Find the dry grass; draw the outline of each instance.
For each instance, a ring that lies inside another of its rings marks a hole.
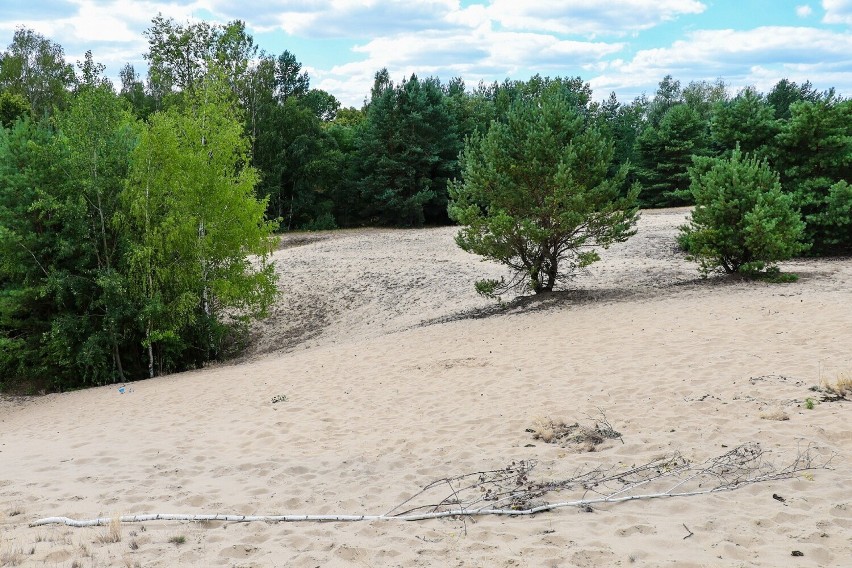
[[[539,417],[535,419],[532,427],[528,431],[533,434],[533,438],[541,440],[546,443],[552,443],[556,437],[558,432],[565,428],[567,425],[563,420],[555,420],[544,417]]]
[[[122,539],[122,527],[120,519],[120,515],[114,515],[111,519],[109,524],[104,532],[101,533],[97,536],[96,541],[102,544],[119,543]]]
[[[613,430],[603,416],[603,424],[597,423],[593,426],[587,426],[576,423],[570,424],[563,420],[556,420],[544,417],[539,417],[534,422],[533,426],[527,430],[533,437],[546,443],[565,445],[573,444],[580,451],[593,452],[599,444],[603,443],[607,439],[620,438],[621,434]]]
[[[765,411],[759,415],[761,419],[781,421],[785,421],[790,419],[789,415],[781,409],[773,409],[775,410]]]
[[[24,560],[23,548],[17,547],[13,545],[0,549],[0,567],[9,567],[18,566],[22,564]]]
[[[833,383],[825,379],[821,379],[821,390],[825,393],[831,396],[847,400],[852,400],[852,372],[846,371],[838,373],[836,380]]]
[[[23,508],[19,505],[15,505],[7,512],[7,516],[9,517],[13,517],[21,515],[25,512]]]

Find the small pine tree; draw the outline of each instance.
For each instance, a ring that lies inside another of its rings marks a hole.
[[[807,248],[801,242],[804,226],[799,213],[794,209],[792,197],[782,192],[778,174],[770,169],[766,163],[744,155],[737,146],[730,159],[714,158],[696,158],[690,173],[692,182],[690,188],[697,204],[687,225],[681,227],[680,243],[699,262],[702,275],[721,269],[728,273],[756,274],[773,266],[779,261],[788,259]]]
[[[608,248],[610,244],[624,241],[635,233],[638,188],[632,188],[625,197],[620,192],[626,171],[623,167],[616,177],[609,177],[608,170],[613,153],[611,142],[595,129],[589,128],[571,103],[570,93],[555,90],[529,100],[521,99],[512,104],[505,123],[494,121],[485,135],[470,138],[461,157],[463,179],[450,183],[450,217],[464,226],[455,239],[462,249],[502,263],[514,271],[516,276],[509,284],[492,280],[478,281],[477,290],[483,295],[492,296],[513,285],[525,286],[537,293],[551,291],[556,282],[599,259],[594,247]]]

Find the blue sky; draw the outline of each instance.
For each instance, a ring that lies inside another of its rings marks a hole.
[[[685,86],[689,81],[724,79],[733,93],[748,85],[767,92],[781,77],[800,82],[810,80],[818,90],[834,87],[844,96],[852,96],[852,0],[324,0],[2,0],[0,7],[0,46],[9,45],[15,28],[24,25],[63,45],[68,61],[78,61],[89,48],[113,78],[127,61],[144,75],[147,44],[142,34],[157,12],[181,22],[202,19],[224,23],[236,19],[243,20],[261,48],[274,55],[289,49],[310,73],[313,86],[330,91],[346,105],[361,106],[377,70],[386,66],[395,81],[416,72],[420,76],[436,75],[445,80],[460,75],[470,87],[481,80],[526,79],[534,74],[580,76],[591,84],[598,100],[615,91],[621,100],[629,100],[643,92],[652,95],[661,78],[670,73]]]

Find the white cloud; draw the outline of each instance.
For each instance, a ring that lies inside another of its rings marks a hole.
[[[585,64],[595,64],[605,57],[620,52],[625,46],[619,43],[587,42],[564,40],[552,35],[500,31],[493,31],[487,24],[466,33],[435,31],[376,38],[366,44],[354,47],[354,51],[365,55],[364,59],[336,66],[327,72],[317,71],[315,86],[333,93],[346,104],[359,104],[370,90],[375,72],[385,66],[395,81],[415,73],[422,77],[436,75],[446,79],[461,75],[470,85],[482,80],[511,77],[532,68],[541,69],[543,74],[561,72],[567,74]]]
[[[805,18],[809,17],[812,13],[812,9],[810,5],[804,4],[806,5],[800,5],[796,7],[796,12],[797,16],[801,18]]]
[[[0,32],[8,32],[10,38],[13,30],[21,26],[31,29],[64,47],[68,63],[84,60],[85,50],[92,50],[95,61],[107,65],[107,72],[115,82],[119,69],[126,63],[131,61],[144,76],[144,62],[142,56],[147,50],[147,41],[141,33],[151,25],[151,19],[159,13],[180,21],[190,20],[195,12],[202,7],[197,2],[180,4],[169,2],[126,0],[68,0],[65,13],[53,18],[26,19],[15,21],[0,21]]]
[[[523,2],[516,0],[492,0],[487,10],[490,17],[506,29],[540,31],[571,35],[621,35],[650,28],[683,15],[702,13],[707,7],[697,0],[610,0],[606,2],[595,0],[573,0],[569,3],[562,0],[544,0]]]
[[[596,91],[607,92],[614,90],[632,95],[655,90],[657,82],[668,73],[683,81],[722,78],[734,86],[756,85],[760,88],[786,77],[796,80],[810,79],[815,85],[836,86],[842,92],[852,91],[852,64],[847,56],[852,50],[852,35],[808,27],[762,27],[744,31],[724,30],[708,30],[693,32],[684,40],[674,42],[670,47],[638,51],[632,59],[619,65],[614,64],[601,75],[589,81]]]
[[[247,0],[237,3],[230,0],[199,0],[207,5],[211,11],[226,18],[241,17],[252,27],[260,31],[282,30],[289,34],[307,37],[368,37],[374,35],[393,35],[404,31],[423,30],[446,30],[456,26],[475,28],[490,22],[505,30],[542,32],[581,36],[598,35],[622,35],[649,28],[686,14],[701,14],[707,7],[699,0],[610,0],[604,3],[597,0],[538,0],[534,1],[508,0],[485,0],[463,8],[458,0]]]
[[[23,25],[44,35],[63,45],[78,42],[94,43],[99,42],[130,42],[140,39],[142,30],[149,26],[152,18],[158,13],[174,18],[180,21],[190,19],[195,9],[195,4],[180,5],[172,3],[158,2],[139,2],[132,0],[69,0],[69,7],[74,7],[72,12],[57,18],[10,21],[0,21],[0,30],[12,30]]]
[[[852,0],[823,0],[822,5],[825,11],[825,15],[823,19],[823,23],[836,24],[852,24]]]
[[[236,2],[229,0],[204,0],[211,11],[227,19],[239,18],[245,20],[249,26],[261,32],[279,29],[291,35],[322,38],[331,37],[353,38],[358,37],[363,38],[378,34],[392,34],[407,31],[446,28],[448,15],[459,9],[459,0],[275,0],[271,1],[255,0]]]

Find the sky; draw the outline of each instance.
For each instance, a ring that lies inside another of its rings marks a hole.
[[[116,83],[120,67],[129,62],[145,77],[147,42],[142,33],[158,13],[182,23],[201,20],[223,23],[241,19],[262,49],[275,56],[288,49],[310,74],[312,87],[327,90],[347,106],[361,107],[378,70],[386,67],[395,82],[411,76],[462,77],[469,88],[481,81],[525,80],[534,75],[580,77],[591,84],[597,101],[614,92],[624,102],[644,93],[652,97],[660,80],[669,73],[685,87],[690,81],[723,79],[733,94],[748,85],[766,93],[782,77],[801,83],[809,79],[818,91],[834,87],[840,95],[852,96],[852,0],[259,0],[0,0],[0,50],[9,45],[16,27],[28,27],[63,46],[68,62],[81,61],[89,48]]]

